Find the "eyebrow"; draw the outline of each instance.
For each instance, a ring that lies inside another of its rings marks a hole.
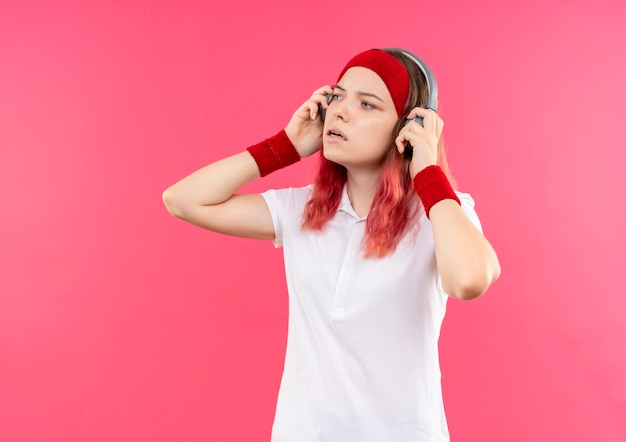
[[[374,98],[378,100],[382,103],[384,103],[384,102],[380,97],[375,94],[369,92],[361,91],[357,91],[357,94],[361,96],[365,96]],[[331,87],[333,88],[331,89],[338,89],[344,92],[347,90],[339,85],[335,85]]]

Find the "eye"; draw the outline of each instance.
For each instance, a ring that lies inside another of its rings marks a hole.
[[[361,104],[363,108],[368,109],[374,109],[375,107],[375,106],[368,102],[364,101]]]

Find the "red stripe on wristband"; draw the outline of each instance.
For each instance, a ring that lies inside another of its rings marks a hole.
[[[460,201],[443,171],[439,166],[433,165],[425,168],[416,175],[413,181],[414,186],[418,195],[422,202],[425,210],[426,216],[429,217],[429,213],[432,206],[442,200],[447,199],[451,199],[456,201],[460,206]]]
[[[300,161],[300,156],[293,144],[283,129],[278,134],[248,148],[247,149],[254,159],[258,166],[262,177],[267,175],[277,170],[288,166],[296,162]]]

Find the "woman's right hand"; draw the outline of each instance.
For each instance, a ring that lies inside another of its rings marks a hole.
[[[321,105],[325,110],[328,105],[328,95],[333,93],[332,86],[326,85],[315,91],[310,98],[297,109],[290,120],[285,129],[287,135],[300,155],[300,157],[307,157],[318,151],[321,147],[322,143],[322,139],[323,123],[319,117],[318,105]]]

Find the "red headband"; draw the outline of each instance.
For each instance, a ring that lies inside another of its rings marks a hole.
[[[407,101],[410,85],[408,72],[402,63],[392,55],[379,49],[371,49],[358,54],[349,61],[339,75],[338,82],[348,69],[352,67],[364,67],[373,71],[381,78],[387,87],[393,100],[398,116],[402,115]]]

